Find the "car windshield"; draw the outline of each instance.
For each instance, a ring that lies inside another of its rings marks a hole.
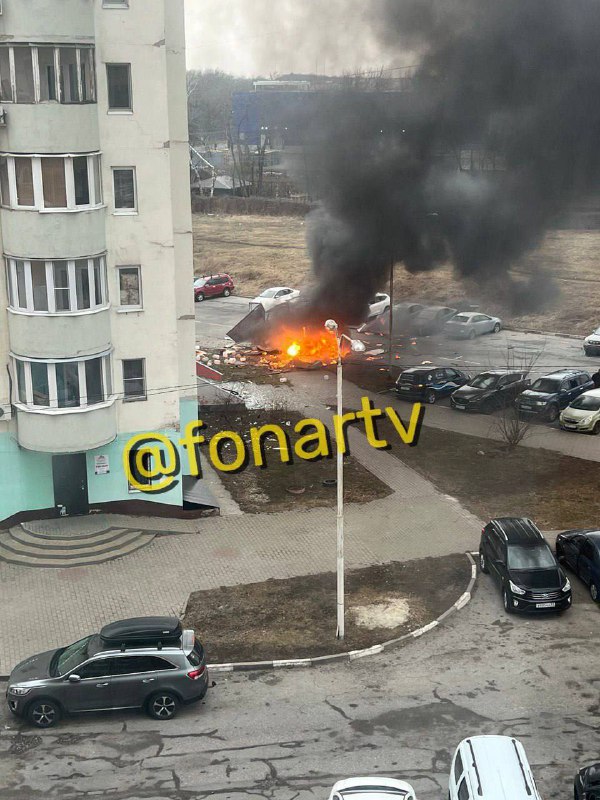
[[[464,324],[469,322],[470,321],[470,317],[463,315],[457,315],[453,317],[452,316],[451,322],[453,323],[457,322],[458,323]]]
[[[595,411],[600,410],[600,397],[596,396],[590,396],[582,395],[571,403],[571,408],[575,409]]]
[[[526,570],[550,568],[556,566],[555,559],[549,547],[545,546],[536,546],[532,547],[517,545],[512,545],[508,547],[508,558],[507,565],[509,569],[518,570]]]
[[[85,661],[89,655],[88,648],[93,636],[88,636],[62,649],[59,653],[54,666],[53,675],[58,676],[62,676],[76,667]]]
[[[560,387],[560,381],[554,379],[544,378],[540,378],[533,383],[530,390],[545,393],[553,393],[558,391]]]
[[[280,289],[274,288],[264,290],[259,297],[270,298],[274,297],[279,290]]]
[[[477,388],[487,389],[495,387],[499,379],[500,376],[486,373],[482,373],[473,379],[470,384],[472,387]]]

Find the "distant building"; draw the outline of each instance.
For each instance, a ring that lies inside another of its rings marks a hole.
[[[0,18],[0,100],[4,117],[0,127],[0,237],[6,267],[0,286],[0,521],[22,512],[77,514],[114,501],[145,500],[182,506],[182,484],[158,496],[131,491],[122,462],[123,446],[134,433],[160,431],[176,441],[185,422],[197,416],[194,346],[193,277],[186,104],[186,80],[183,0],[59,0],[5,0]]]

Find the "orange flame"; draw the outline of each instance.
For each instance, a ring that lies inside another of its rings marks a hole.
[[[301,349],[300,345],[296,342],[294,342],[288,347],[286,351],[289,356],[293,358],[294,357],[295,357],[300,353]]]
[[[324,329],[304,327],[300,329],[282,328],[271,334],[269,344],[279,353],[271,353],[264,359],[270,366],[283,367],[293,360],[297,363],[311,364],[319,361],[326,365],[337,362],[337,344],[336,337]]]

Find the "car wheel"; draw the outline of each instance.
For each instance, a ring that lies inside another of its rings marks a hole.
[[[59,720],[61,715],[60,708],[57,703],[52,700],[46,698],[42,698],[32,702],[29,706],[27,712],[27,718],[30,723],[36,727],[44,729],[54,726]]]
[[[493,333],[498,333],[501,329],[501,327],[500,323],[496,323],[493,329]]]
[[[223,293],[223,296],[226,297],[230,296],[231,292],[230,289],[225,289]]]
[[[470,330],[472,331],[469,331],[468,338],[469,340],[473,340],[476,336],[476,332],[474,330]]]
[[[147,712],[150,717],[159,720],[168,720],[173,718],[177,713],[179,706],[179,701],[178,697],[169,691],[154,694],[147,700]]]
[[[599,435],[600,433],[600,421],[596,422],[592,430],[592,434],[595,435]]]
[[[557,406],[551,405],[548,410],[547,415],[547,420],[551,423],[555,422],[559,415],[559,410]]]
[[[479,559],[480,569],[482,573],[486,574],[490,573],[489,572],[484,554],[480,551],[479,555]]]
[[[202,293],[198,293],[195,298],[196,302],[201,302],[205,299],[205,295]]]
[[[506,588],[503,588],[503,605],[506,613],[513,613],[513,609],[508,592],[507,592]]]
[[[429,390],[425,395],[425,401],[429,404],[435,404],[437,397],[436,392],[432,390]]]
[[[592,599],[596,603],[600,601],[600,594],[596,585],[594,582],[591,582],[590,587],[590,595]]]

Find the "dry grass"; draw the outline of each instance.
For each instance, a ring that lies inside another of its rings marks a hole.
[[[400,266],[396,268],[394,290],[396,298],[412,298],[443,303],[466,297],[481,304],[488,312],[499,314],[506,322],[515,326],[586,335],[600,324],[600,254],[600,231],[555,231],[548,234],[542,246],[515,267],[515,280],[524,280],[527,273],[538,270],[552,274],[560,292],[535,313],[515,315],[502,300],[497,286],[480,286],[470,281],[456,279],[450,269],[440,269],[434,272],[411,275]],[[197,275],[223,271],[231,273],[236,281],[236,292],[244,296],[254,296],[270,285],[307,286],[312,280],[310,261],[306,253],[304,220],[299,217],[197,215],[193,219],[195,271]],[[548,283],[543,277],[539,284],[542,292]]]

